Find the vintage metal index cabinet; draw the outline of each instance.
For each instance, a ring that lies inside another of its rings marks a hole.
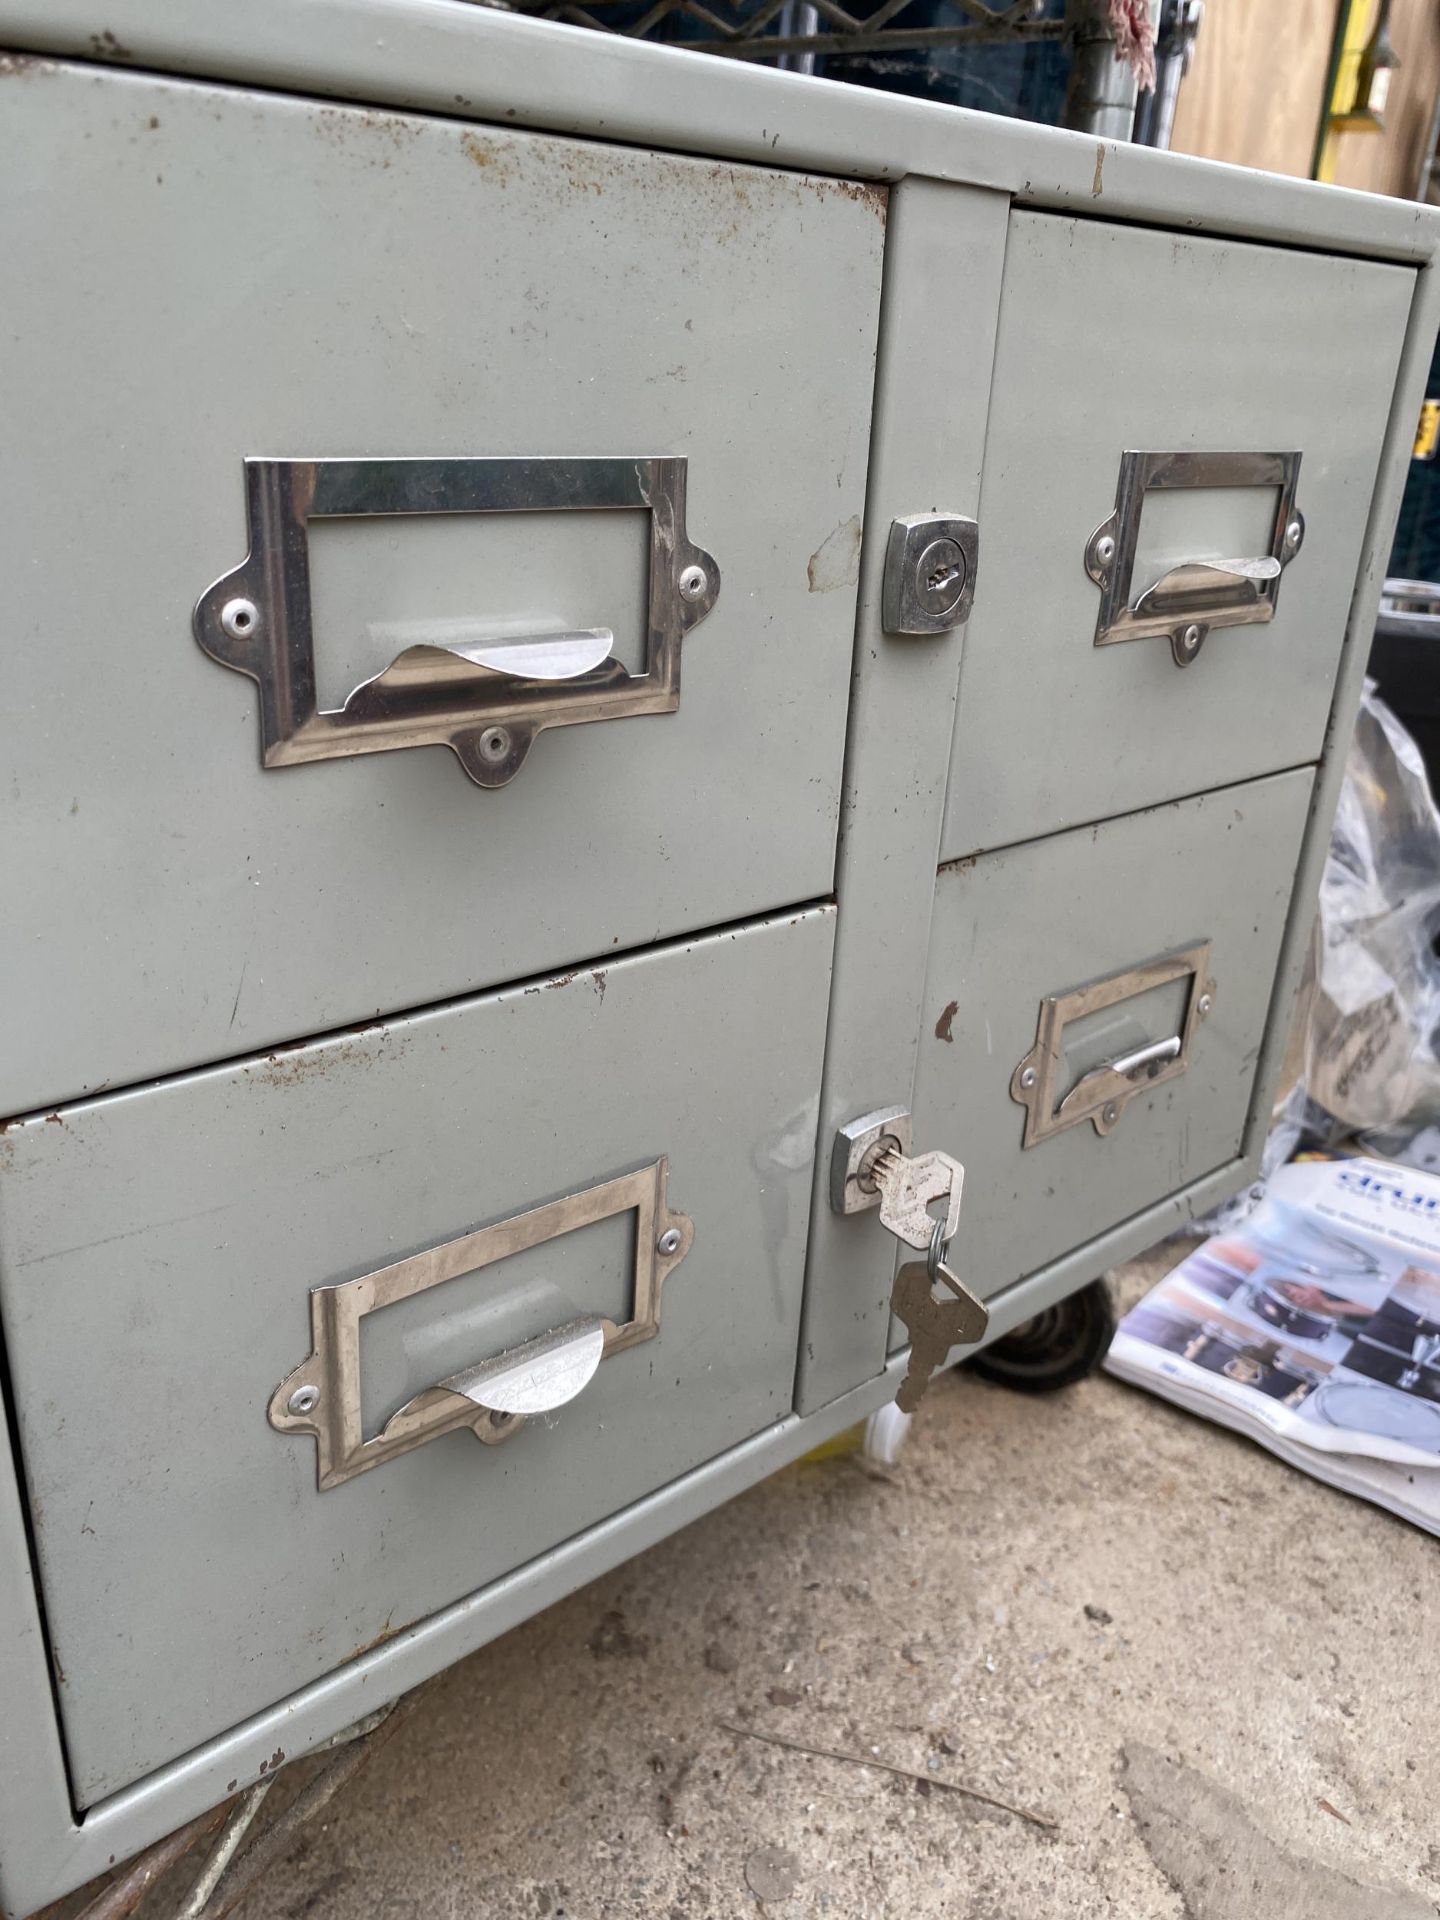
[[[4,918],[0,925],[0,1904],[15,1916],[72,1887],[894,1396],[911,1357],[891,1298],[930,1314],[932,1276],[955,1275],[964,1326],[993,1340],[1244,1181],[1255,1165],[1436,320],[1434,214],[443,3],[313,0],[310,5],[2,0],[4,347]],[[899,1167],[951,1212],[896,1248]]]

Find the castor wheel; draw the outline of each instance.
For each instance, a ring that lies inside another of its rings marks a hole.
[[[1028,1319],[973,1357],[967,1364],[975,1373],[994,1383],[1025,1392],[1051,1392],[1070,1385],[1091,1373],[1107,1352],[1117,1324],[1108,1289],[1101,1278]]]

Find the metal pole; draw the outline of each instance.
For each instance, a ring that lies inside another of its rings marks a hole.
[[[1182,79],[1189,71],[1195,42],[1203,17],[1203,0],[1163,0],[1157,31],[1155,52],[1157,78],[1155,91],[1139,94],[1133,136],[1135,142],[1163,149],[1169,149]]]
[[[1131,140],[1137,92],[1136,80],[1127,62],[1116,58],[1115,41],[1103,0],[1067,0],[1066,23],[1074,54],[1066,102],[1064,125],[1103,139],[1125,142]]]
[[[807,0],[788,0],[779,17],[779,36],[783,39],[812,36],[819,31],[819,10]],[[778,69],[814,75],[816,56],[813,51],[796,53],[781,53],[776,62]]]

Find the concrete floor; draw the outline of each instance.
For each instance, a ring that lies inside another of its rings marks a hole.
[[[959,1373],[935,1381],[898,1466],[887,1477],[850,1458],[798,1465],[477,1654],[433,1685],[387,1746],[238,1912],[240,1920],[623,1920],[727,1920],[728,1915],[949,1916],[966,1920],[1122,1919],[1423,1920],[1440,1906],[1436,1543],[1384,1514],[1313,1483],[1247,1443],[1102,1376],[1051,1399],[1017,1397]],[[885,1759],[921,1775],[922,1782],[761,1742],[754,1733]],[[958,1781],[1054,1820],[1053,1830],[944,1789]],[[1131,1299],[1166,1258],[1119,1277]]]

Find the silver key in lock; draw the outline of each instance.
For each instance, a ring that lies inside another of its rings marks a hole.
[[[873,1168],[873,1177],[881,1195],[879,1209],[882,1225],[897,1238],[915,1250],[929,1250],[936,1225],[943,1225],[943,1242],[953,1238],[959,1223],[964,1174],[963,1166],[946,1153],[936,1150],[912,1158],[896,1150],[881,1154]],[[938,1223],[928,1209],[941,1199],[948,1202],[944,1221]]]
[[[866,1115],[838,1131],[831,1164],[831,1202],[836,1212],[847,1213],[878,1207],[882,1225],[904,1244],[926,1254],[925,1260],[904,1263],[895,1275],[891,1306],[911,1336],[910,1362],[896,1402],[905,1412],[916,1409],[931,1376],[954,1346],[978,1344],[988,1327],[988,1310],[946,1263],[946,1253],[959,1223],[964,1171],[960,1163],[941,1151],[910,1155],[910,1115],[898,1107]],[[941,1199],[947,1203],[944,1220],[932,1217],[929,1208]],[[937,1297],[936,1284],[946,1291]]]

